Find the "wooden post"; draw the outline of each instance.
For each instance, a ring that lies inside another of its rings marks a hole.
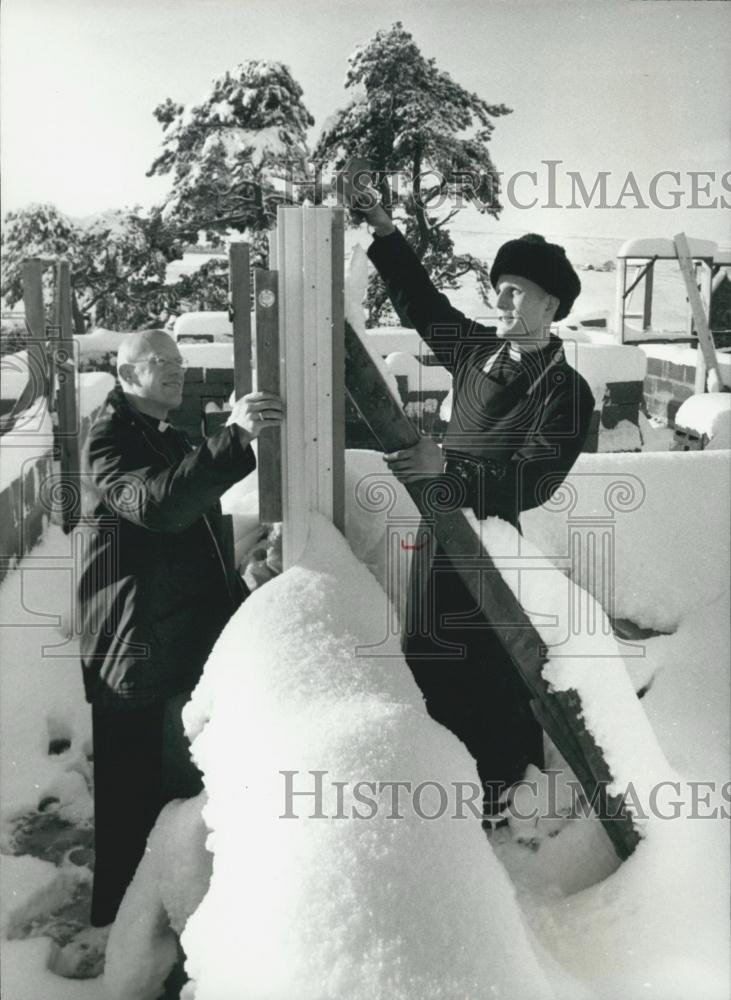
[[[283,564],[285,569],[294,564],[302,553],[308,537],[311,511],[318,511],[335,523],[342,522],[344,506],[341,487],[344,483],[342,433],[336,424],[344,419],[336,414],[337,405],[334,401],[334,364],[338,359],[338,350],[333,348],[333,331],[343,313],[343,305],[337,304],[339,278],[333,291],[333,261],[338,261],[338,253],[333,250],[333,209],[312,206],[300,208],[281,206],[278,211],[279,312],[280,354],[282,361],[281,393],[286,403],[286,416],[282,438],[282,478]]]
[[[28,258],[23,263],[23,296],[26,328],[28,335],[27,352],[29,379],[13,407],[8,420],[10,427],[17,415],[32,406],[36,399],[49,396],[48,365],[46,351],[46,322],[43,295],[42,279],[43,261],[38,258]]]
[[[592,735],[583,724],[581,700],[575,691],[551,693],[541,673],[546,659],[542,640],[485,549],[478,545],[474,531],[461,510],[439,513],[431,511],[424,495],[429,483],[408,483],[407,488],[418,509],[433,522],[439,546],[448,555],[487,620],[496,623],[493,628],[530,692],[534,714],[576,775],[590,802],[597,802],[599,816],[619,858],[626,859],[639,843],[640,835],[620,797],[610,796],[607,791],[612,775]],[[355,331],[345,322],[346,391],[385,453],[417,444],[418,434],[389,389]],[[490,574],[491,586],[482,587],[472,564],[472,572],[463,571],[464,555],[478,551],[482,571]]]
[[[333,523],[341,532],[345,532],[345,361],[344,334],[344,209],[335,207],[332,211],[332,259],[331,263],[332,315],[332,436],[333,458]]]
[[[56,267],[56,305],[60,336],[54,343],[54,365],[58,387],[57,407],[58,413],[58,435],[60,446],[61,484],[61,513],[63,530],[67,535],[78,522],[81,508],[81,493],[79,439],[79,421],[77,405],[77,372],[73,326],[70,272],[69,261],[59,261]]]
[[[255,313],[256,384],[258,389],[280,395],[280,357],[278,321],[279,309],[278,275],[275,271],[258,269],[254,271]],[[257,440],[258,485],[259,497],[259,518],[264,523],[282,522],[282,459],[281,430],[277,428],[267,428],[261,432]]]
[[[643,317],[642,326],[643,332],[651,328],[652,318],[652,306],[654,275],[654,261],[651,261],[648,265],[645,272],[644,285]]]
[[[250,278],[249,247],[248,243],[234,242],[229,245],[229,287],[233,329],[234,363],[234,388],[236,400],[252,390],[252,382],[251,361],[252,357],[251,342],[251,301]]]
[[[706,388],[706,371],[714,371],[720,386],[724,385],[716,355],[714,342],[708,321],[708,315],[696,283],[695,269],[691,259],[687,238],[683,232],[673,237],[680,268],[683,275],[698,340],[695,392],[704,392]]]
[[[627,262],[625,258],[619,258],[617,262],[616,280],[615,311],[615,327],[616,335],[620,344],[624,344],[624,332],[625,324],[624,319],[625,305],[626,272],[627,266]]]

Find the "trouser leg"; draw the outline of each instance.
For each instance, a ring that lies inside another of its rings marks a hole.
[[[92,711],[94,758],[95,866],[91,913],[92,926],[104,926],[114,920],[123,896],[144,853],[146,841],[161,807],[161,780],[163,705],[126,709],[94,705]]]
[[[164,708],[162,750],[162,802],[166,803],[176,798],[193,798],[202,791],[203,785],[202,775],[191,758],[189,742],[185,734],[182,721],[182,709],[190,698],[191,691],[186,691],[166,700]]]
[[[485,812],[497,812],[499,795],[522,776],[528,763],[543,767],[543,733],[531,710],[528,689],[494,631],[477,611],[476,603],[454,572],[432,577],[424,596],[429,615],[422,614],[420,633],[404,640],[404,652],[415,679],[423,694],[429,714],[448,728],[463,742],[475,760],[485,792]],[[462,653],[445,657],[443,649],[456,644],[462,647]]]

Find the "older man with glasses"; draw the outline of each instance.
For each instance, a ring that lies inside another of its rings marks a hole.
[[[86,454],[85,483],[92,498],[79,591],[82,666],[86,696],[92,707],[95,784],[96,855],[91,918],[92,929],[110,926],[145,848],[146,839],[162,806],[172,798],[193,796],[201,790],[201,776],[192,763],[181,720],[181,710],[197,682],[216,638],[248,593],[224,540],[219,497],[233,484],[248,475],[256,465],[250,442],[265,428],[279,425],[283,418],[281,399],[267,392],[250,393],[236,404],[229,424],[194,449],[184,434],[165,421],[170,411],[181,405],[185,363],[174,340],[161,330],[130,333],[120,348],[117,361],[118,385],[109,395],[104,412],[91,429]],[[88,949],[102,957],[106,934],[89,934]],[[87,953],[87,974],[94,974],[94,963]]]

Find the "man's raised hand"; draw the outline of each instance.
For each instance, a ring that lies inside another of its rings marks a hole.
[[[226,423],[227,427],[234,424],[252,438],[256,438],[264,428],[281,425],[284,418],[283,402],[279,396],[263,391],[256,391],[245,395],[233,403],[232,411]]]

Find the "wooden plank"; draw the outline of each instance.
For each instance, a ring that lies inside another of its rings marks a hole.
[[[280,395],[280,355],[278,322],[279,314],[278,272],[269,270],[256,269],[254,273],[255,305],[256,382],[259,389]],[[282,449],[280,428],[266,428],[258,437],[257,452],[259,503],[260,520],[265,523],[282,522]]]
[[[274,271],[278,270],[278,248],[277,229],[273,230],[270,230],[267,235],[268,249],[268,268],[270,271]]]
[[[333,501],[332,523],[344,534],[345,528],[345,376],[344,331],[344,210],[340,208],[331,209],[331,236],[332,258],[331,264],[332,328],[331,362],[332,366],[332,441],[333,463],[332,481]]]
[[[654,260],[649,262],[645,274],[644,296],[643,307],[643,318],[642,329],[645,331],[651,328],[652,320],[652,306],[654,278]]]
[[[310,457],[309,463],[311,507],[332,521],[333,509],[333,443],[332,396],[332,282],[331,278],[332,256],[332,224],[329,210],[310,207],[303,208],[303,294],[304,344],[305,420],[304,430],[306,451]]]
[[[617,263],[615,308],[615,329],[620,344],[624,344],[625,330],[625,294],[626,284],[627,262],[625,258],[618,258]]]
[[[234,388],[236,400],[252,391],[252,373],[251,368],[252,350],[250,313],[251,309],[250,264],[249,243],[234,242],[229,245],[229,289],[233,328],[234,362]]]
[[[33,405],[39,397],[49,397],[49,387],[46,350],[46,321],[43,297],[42,274],[44,263],[40,258],[29,258],[23,261],[23,297],[26,328],[29,339],[27,345],[28,381],[15,403],[8,418],[10,427],[18,415]]]
[[[690,254],[687,238],[683,232],[673,237],[680,268],[684,279],[698,340],[699,347],[696,371],[696,391],[705,391],[705,372],[701,372],[700,362],[702,357],[706,370],[714,372],[720,387],[723,383],[716,355],[714,342],[708,321],[708,316],[696,284],[695,271]],[[699,372],[702,377],[702,387],[699,388]]]
[[[55,344],[54,363],[58,388],[57,406],[58,410],[62,499],[61,513],[63,530],[67,535],[79,521],[81,506],[79,435],[79,418],[77,406],[77,367],[75,361],[75,342],[73,338],[73,326],[71,292],[70,265],[68,261],[60,261],[56,266],[56,297],[60,335]]]
[[[306,450],[303,443],[305,420],[304,349],[305,332],[303,321],[303,224],[302,211],[300,207],[280,206],[278,210],[278,220],[279,304],[280,355],[282,366],[280,387],[286,410],[282,436],[282,522],[283,568],[287,569],[295,563],[304,550],[309,532],[310,492]]]
[[[619,857],[624,859],[632,853],[640,839],[631,817],[618,797],[609,796],[606,791],[611,775],[596,742],[583,724],[581,701],[575,692],[551,693],[541,673],[546,657],[542,640],[485,549],[479,544],[474,531],[461,510],[438,513],[432,511],[425,495],[429,488],[429,480],[421,480],[406,486],[418,509],[432,521],[440,548],[452,559],[465,584],[495,631],[530,693],[536,717],[576,775],[590,802],[599,788],[598,814]],[[418,440],[418,433],[405,415],[352,327],[345,323],[346,391],[384,451],[389,452],[414,445]],[[465,553],[477,553],[482,568],[491,575],[493,586],[481,587],[475,573],[463,572],[459,561],[464,562]]]

